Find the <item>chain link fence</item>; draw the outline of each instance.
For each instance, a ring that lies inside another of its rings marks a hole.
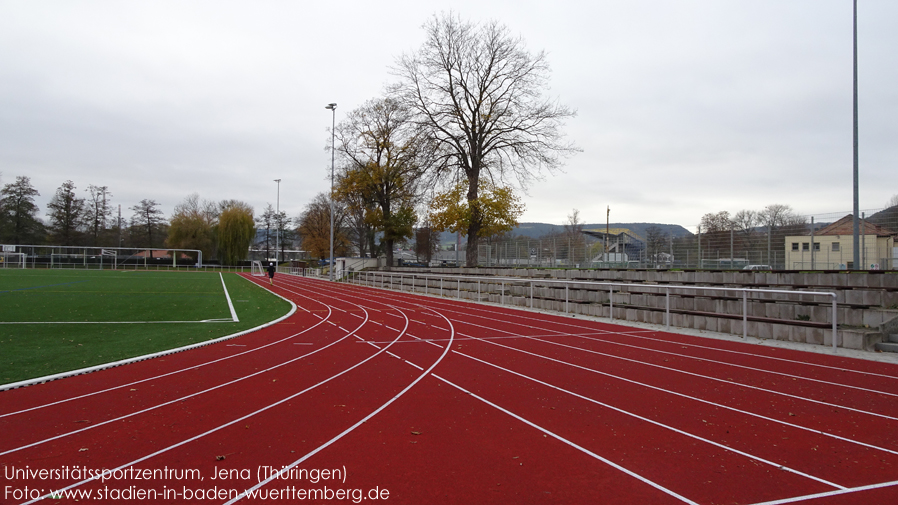
[[[568,234],[537,239],[523,238],[481,244],[478,251],[479,265],[486,266],[569,268],[634,268],[732,270],[736,269],[777,270],[838,270],[855,269],[854,260],[853,216],[848,212],[809,215],[785,214],[767,224],[744,219],[741,224],[734,218],[705,223],[706,231],[699,224],[693,227],[694,232],[680,236],[650,228],[642,235],[629,231],[607,236],[592,230],[593,236]],[[898,270],[898,208],[864,210],[859,219],[861,233],[859,238],[860,270]]]

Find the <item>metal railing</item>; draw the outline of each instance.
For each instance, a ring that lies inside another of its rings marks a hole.
[[[481,284],[500,284],[500,304],[505,305],[506,286],[510,284],[529,286],[529,307],[533,309],[534,291],[535,287],[543,285],[562,285],[565,290],[564,312],[569,313],[570,298],[569,294],[572,287],[585,288],[607,289],[609,294],[609,320],[614,321],[614,296],[615,288],[636,288],[650,290],[659,295],[663,292],[665,299],[664,324],[669,331],[671,318],[670,298],[672,290],[704,292],[742,293],[742,319],[743,337],[747,337],[749,293],[762,294],[797,295],[799,299],[794,301],[801,302],[801,297],[828,297],[832,299],[832,345],[835,350],[838,346],[837,326],[838,312],[836,293],[829,292],[747,288],[707,287],[696,286],[623,283],[522,278],[518,277],[492,277],[389,272],[373,271],[353,272],[347,281],[352,283],[385,289],[397,289],[404,292],[406,287],[416,292],[417,280],[424,280],[424,294],[436,294],[442,297],[446,285],[455,284],[456,299],[461,299],[461,282],[477,284],[477,301],[481,299]],[[438,293],[430,293],[430,280],[440,281],[438,285],[432,287]],[[624,292],[624,289],[618,289],[618,293]]]

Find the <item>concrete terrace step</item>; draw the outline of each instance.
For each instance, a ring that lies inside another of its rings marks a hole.
[[[875,347],[877,351],[898,353],[898,343],[892,342],[884,342],[882,343],[876,343]],[[889,340],[892,340],[891,336]]]

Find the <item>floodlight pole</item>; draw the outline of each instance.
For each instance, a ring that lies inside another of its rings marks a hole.
[[[857,53],[857,0],[854,0],[853,5],[853,108],[853,266],[855,270],[860,269],[861,263],[860,253],[859,234],[860,230],[859,225],[859,146],[858,123],[858,76]]]
[[[331,103],[326,106],[326,109],[332,110],[332,158],[331,181],[330,204],[330,251],[329,274],[329,280],[334,282],[334,201],[334,182],[335,148],[335,112],[337,105],[336,103]]]
[[[279,188],[281,179],[276,179],[273,181],[277,183],[277,196],[276,219],[277,230],[276,241],[276,262],[280,262],[279,249],[280,226],[279,215]]]

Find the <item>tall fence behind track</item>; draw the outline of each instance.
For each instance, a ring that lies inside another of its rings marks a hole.
[[[626,236],[603,235],[601,239],[584,235],[563,234],[535,239],[527,237],[481,243],[478,248],[478,265],[486,267],[496,266],[560,268],[662,268],[732,270],[754,265],[776,270],[898,270],[898,207],[865,210],[859,218],[861,232],[859,237],[860,265],[853,265],[853,226],[837,231],[826,228],[852,216],[849,212],[803,215],[786,212],[766,224],[759,214],[720,215],[692,228],[693,232],[683,236],[674,236],[656,227],[632,231]],[[586,231],[602,233],[604,228]]]

